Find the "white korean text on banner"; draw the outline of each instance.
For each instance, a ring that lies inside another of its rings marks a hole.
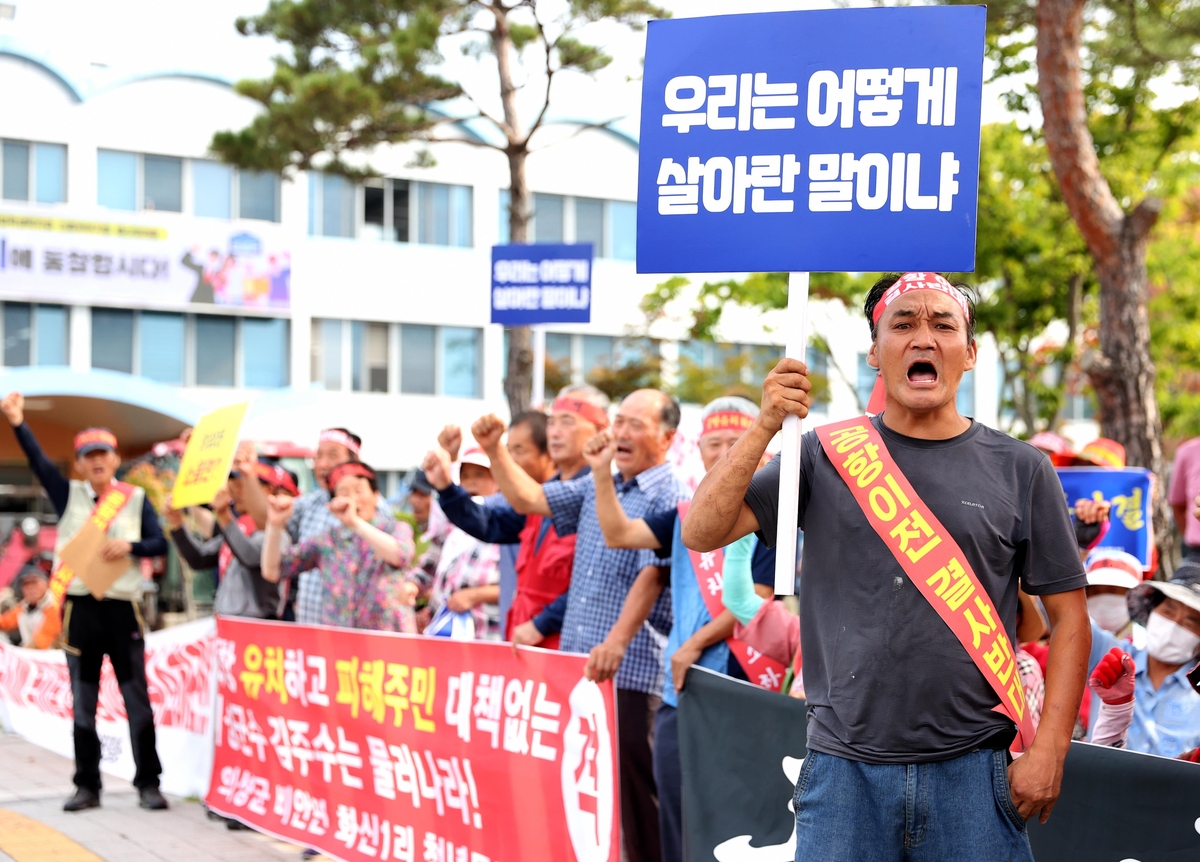
[[[637,216],[637,268],[639,272],[973,270],[974,257],[981,99],[986,8],[979,6],[821,10],[663,20],[649,23],[642,99]]]
[[[570,245],[498,245],[492,247],[491,322],[511,326],[533,325],[551,323],[590,323],[593,246],[590,242]]]
[[[158,753],[163,766],[160,786],[164,792],[183,797],[202,796],[207,792],[212,760],[213,702],[210,670],[215,626],[211,618],[147,634],[146,641],[146,676],[155,722]],[[65,757],[74,759],[72,695],[65,653],[60,650],[31,650],[0,643],[0,722],[5,730]],[[106,659],[102,669],[96,724],[101,744],[101,769],[106,773],[131,781],[135,773],[124,702],[110,664]]]
[[[258,224],[251,227],[220,222],[188,221],[186,228],[167,227],[144,216],[132,215],[108,219],[63,217],[13,209],[0,209],[0,297],[28,298],[32,294],[43,300],[178,309],[207,306],[284,311],[290,309],[291,259],[276,225]]]

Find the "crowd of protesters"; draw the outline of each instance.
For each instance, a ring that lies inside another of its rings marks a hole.
[[[800,619],[773,597],[775,558],[771,501],[778,485],[778,464],[756,444],[741,446],[744,494],[731,498],[730,526],[714,532],[703,555],[684,546],[683,531],[690,493],[666,459],[682,415],[675,398],[656,390],[637,390],[615,405],[592,385],[564,388],[546,410],[518,414],[507,425],[498,415],[481,416],[468,431],[447,425],[408,482],[411,518],[399,517],[381,496],[376,472],[359,458],[363,440],[343,427],[321,431],[312,470],[318,488],[301,496],[297,476],[241,445],[227,483],[208,508],[164,511],[169,535],[139,489],[114,519],[99,554],[108,562],[130,561],[101,601],[75,580],[57,597],[39,568],[23,570],[15,584],[21,600],[0,622],[22,647],[66,646],[75,702],[76,792],[68,811],[99,805],[99,747],[93,718],[101,659],[110,656],[129,712],[139,790],[146,808],[163,807],[145,677],[137,590],[143,576],[133,559],[162,555],[171,540],[188,566],[217,570],[216,614],[394,632],[499,641],[586,654],[588,678],[615,681],[623,855],[632,862],[683,859],[681,767],[675,714],[688,669],[694,664],[803,698]],[[1168,490],[1187,557],[1169,580],[1157,580],[1134,555],[1104,545],[1111,505],[1103,500],[1078,500],[1061,568],[1083,572],[1092,646],[1087,661],[1090,688],[1079,706],[1074,737],[1168,757],[1200,759],[1200,695],[1187,675],[1200,657],[1200,440],[1181,446]],[[87,429],[77,436],[75,468],[84,481],[68,481],[46,458],[24,420],[20,395],[13,393],[0,406],[59,516],[60,550],[111,488],[119,461],[116,438],[107,429]],[[1053,597],[1021,593],[1015,604],[1016,664],[1035,728],[1045,703]],[[727,395],[703,407],[699,454],[715,488],[731,474],[731,454],[752,428],[765,446],[758,404]],[[1043,432],[1029,441],[1056,465],[1125,466],[1120,444],[1102,438],[1076,453],[1065,439]],[[783,361],[763,392],[805,392],[803,374]],[[732,647],[741,642],[787,674],[750,672]],[[1018,455],[1044,481],[1047,458],[1025,448]],[[724,590],[713,589],[709,568],[722,574]]]

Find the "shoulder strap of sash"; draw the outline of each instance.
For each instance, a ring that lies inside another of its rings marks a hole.
[[[711,552],[699,552],[688,549],[688,554],[700,593],[711,618],[715,620],[724,611],[723,596],[724,550],[719,548]],[[786,675],[787,666],[763,654],[747,644],[731,636],[725,642],[752,683],[773,691],[780,691]],[[681,524],[690,506],[690,501],[681,501],[677,507]]]
[[[958,639],[1000,699],[997,710],[1010,718],[1018,727],[1019,750],[1026,749],[1033,739],[1033,729],[1012,647],[999,614],[959,545],[914,490],[891,456],[880,433],[866,416],[818,427],[815,432],[829,460],[852,493],[868,522],[894,555],[901,568]]]
[[[105,493],[98,498],[90,516],[91,520],[101,532],[107,532],[113,521],[133,496],[135,489],[133,485],[113,480]],[[61,562],[50,579],[49,589],[61,607],[65,595],[69,585],[75,576],[74,571],[68,566]]]

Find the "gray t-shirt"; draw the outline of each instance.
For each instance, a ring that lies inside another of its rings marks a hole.
[[[801,639],[804,680],[809,709],[808,745],[815,750],[867,763],[920,763],[954,758],[1015,730],[1010,720],[993,709],[1000,701],[961,644],[910,580],[869,523],[812,432],[803,435],[799,525],[805,533],[801,579]],[[974,422],[961,436],[939,441],[914,439],[891,432],[876,418],[887,448],[919,496],[957,541],[999,612],[1011,640],[1015,636],[1018,584],[1033,596],[1080,589],[1087,584],[1060,482],[1047,457],[1027,444]],[[760,523],[760,538],[770,544],[776,541],[779,476],[778,457],[755,475],[745,499]]]

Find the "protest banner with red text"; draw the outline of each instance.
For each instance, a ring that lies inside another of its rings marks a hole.
[[[146,634],[146,676],[157,736],[156,745],[163,767],[160,786],[164,792],[181,797],[200,796],[207,792],[212,756],[213,711],[210,669],[215,626],[210,618]],[[73,759],[73,703],[68,669],[64,651],[22,649],[0,641],[0,727],[66,758]],[[135,772],[124,700],[109,660],[103,662],[95,726],[101,743],[101,769],[106,773],[131,781]]]
[[[218,711],[209,807],[270,834],[312,847],[338,859],[416,862],[518,862],[523,859],[615,862],[619,858],[615,704],[611,683],[599,685],[583,679],[584,656],[499,644],[220,618],[215,649]]]

